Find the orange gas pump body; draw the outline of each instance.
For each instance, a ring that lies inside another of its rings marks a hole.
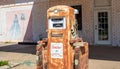
[[[73,65],[72,66],[73,60],[73,52],[72,47],[69,42],[69,41],[71,38],[71,31],[72,23],[75,23],[75,20],[74,9],[70,7],[66,6],[56,6],[54,7],[53,7],[49,9],[48,9],[47,13],[48,25],[48,49],[47,47],[48,53],[48,68],[51,69],[71,69]],[[53,24],[52,21],[49,20],[53,20]]]
[[[83,40],[79,38],[77,32],[77,25],[75,17],[75,9],[68,6],[62,5],[58,5],[60,6],[55,6],[48,9],[47,14],[47,26],[48,38],[41,41],[38,41],[37,52],[37,56],[38,54],[38,53],[42,52],[42,58],[40,61],[40,54],[38,57],[39,59],[37,63],[37,69],[42,69],[46,68],[51,69],[87,69],[88,64],[87,59],[88,61],[88,43],[81,41]],[[80,43],[75,43],[78,42]],[[40,49],[41,47],[41,51]],[[84,60],[81,60],[82,59]]]

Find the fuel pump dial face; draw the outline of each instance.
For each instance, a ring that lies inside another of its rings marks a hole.
[[[48,24],[49,28],[50,29],[66,29],[66,21],[65,17],[59,17],[55,18],[51,18],[48,20],[49,26]]]

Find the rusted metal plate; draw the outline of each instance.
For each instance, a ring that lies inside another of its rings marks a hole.
[[[75,16],[74,15],[74,9],[70,7],[66,6],[57,6],[53,7],[49,9],[48,9],[47,13],[48,23],[48,50],[47,48],[48,52],[48,65],[49,69],[72,69],[73,63],[73,53],[72,49],[73,50],[71,45],[70,45],[69,41],[71,38],[71,31],[72,23],[74,23]],[[50,23],[50,19],[54,21],[55,20],[59,20],[57,21],[62,20],[59,22],[63,22],[58,24],[58,23],[51,25],[54,27],[50,27],[51,21]]]

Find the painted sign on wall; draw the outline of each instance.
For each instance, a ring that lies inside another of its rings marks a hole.
[[[4,19],[0,21],[0,22],[4,21],[3,22],[2,24],[1,22],[2,29],[0,30],[5,32],[1,34],[3,35],[0,37],[0,38],[5,37],[5,38],[1,40],[2,42],[2,40],[5,41],[17,42],[20,41],[32,41],[33,38],[31,37],[33,37],[32,32],[32,17],[31,12],[32,8],[29,7],[31,6],[26,6],[22,7],[24,6],[20,7],[22,6],[18,7],[6,8],[3,9],[6,11],[0,11],[5,14],[4,15],[0,14],[2,15],[0,16],[4,16]]]

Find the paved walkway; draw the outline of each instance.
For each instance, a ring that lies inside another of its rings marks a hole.
[[[36,58],[34,57],[36,57],[35,54],[35,45],[25,45],[11,44],[1,44],[0,47],[0,60],[7,60],[11,62],[18,63],[20,63],[20,65],[13,68],[10,69],[35,69],[36,64],[35,63]]]
[[[14,44],[0,44],[0,60],[9,60],[9,61],[21,63],[22,64],[13,68],[10,69],[35,69],[36,64],[35,63],[36,58],[35,53],[35,45],[22,45],[16,44],[12,43]],[[104,46],[90,46],[90,50],[89,63],[89,69],[120,69],[120,48],[116,47]]]
[[[92,46],[88,49],[90,49],[90,53],[89,60],[90,58],[89,63],[89,69],[120,69],[120,47],[116,47],[104,46]]]

